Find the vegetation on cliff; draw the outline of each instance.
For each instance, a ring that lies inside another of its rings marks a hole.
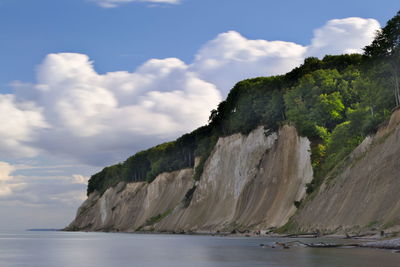
[[[317,58],[307,58],[303,64],[285,75],[250,79],[238,82],[230,92],[226,100],[220,103],[211,113],[208,124],[171,142],[162,144],[136,154],[122,163],[107,167],[90,178],[88,188],[88,194],[94,191],[102,192],[121,181],[131,182],[140,181],[152,181],[158,174],[194,166],[196,156],[201,160],[196,167],[194,179],[199,179],[206,161],[219,137],[240,133],[246,134],[261,125],[276,131],[282,123],[293,123],[301,134],[313,140],[312,155],[315,178],[308,188],[309,193],[320,183],[323,176],[345,157],[368,135],[376,131],[378,126],[388,118],[392,109],[400,104],[400,11],[378,34],[372,44],[364,49],[364,55],[354,54],[350,55],[326,56],[321,60]]]

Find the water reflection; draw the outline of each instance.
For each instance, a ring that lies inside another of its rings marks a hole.
[[[356,248],[350,249],[329,249],[296,247],[291,249],[265,248],[260,247],[259,244],[275,241],[285,241],[281,239],[196,236],[168,235],[151,235],[92,233],[35,232],[25,232],[23,233],[0,233],[0,266],[20,266],[61,267],[80,266],[85,267],[152,266],[164,266],[168,267],[193,266],[209,267],[214,266],[275,266],[279,267],[288,266],[308,267],[317,266],[333,266],[337,267],[360,266],[364,267],[387,266],[399,266],[400,254],[395,254],[388,251]]]

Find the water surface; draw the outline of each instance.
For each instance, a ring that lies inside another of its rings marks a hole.
[[[300,247],[288,249],[261,248],[260,243],[289,240],[284,239],[233,237],[196,236],[182,235],[152,235],[108,233],[30,232],[13,233],[0,232],[0,267],[11,267],[18,266],[41,267],[117,267],[121,266],[150,267],[163,266],[170,267],[191,266],[195,267],[228,266],[248,267],[253,266],[274,266],[278,267],[289,266],[301,267],[306,266],[365,267],[388,266],[400,266],[400,254],[396,254],[386,250],[364,249],[359,248],[345,249],[341,248],[325,249],[304,248]],[[309,242],[316,242],[316,240],[305,240]],[[335,240],[340,243],[344,240]]]

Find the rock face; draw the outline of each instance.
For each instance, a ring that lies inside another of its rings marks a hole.
[[[393,113],[389,123],[380,129],[376,135],[365,139],[348,157],[327,176],[319,189],[305,199],[297,212],[293,202],[303,199],[305,195],[305,185],[311,181],[313,175],[310,160],[310,143],[307,138],[299,137],[294,127],[285,125],[276,133],[269,133],[260,127],[253,131],[247,136],[237,134],[220,139],[206,163],[200,181],[194,182],[192,168],[159,175],[152,183],[121,183],[109,189],[101,196],[97,193],[92,193],[79,209],[76,218],[67,229],[74,230],[107,231],[133,231],[140,229],[162,231],[191,231],[195,232],[228,231],[236,229],[263,229],[282,226],[290,220],[288,227],[294,231],[336,233],[359,232],[372,229],[396,232],[400,231],[400,109]]]
[[[388,125],[380,129],[374,137],[368,137],[350,156],[343,164],[334,170],[315,195],[311,197],[293,218],[293,224],[297,230],[308,231],[318,230],[328,232],[351,232],[374,228],[387,229],[400,225],[400,125],[400,110],[397,110],[392,116]]]
[[[169,173],[164,173],[158,176],[152,183],[148,184],[144,182],[134,183],[119,183],[115,188],[110,188],[101,196],[95,192],[91,194],[78,210],[76,218],[67,228],[67,230],[111,231],[135,231],[140,227],[146,225],[147,221],[172,210],[184,197],[186,193],[193,185],[192,177],[193,173],[193,169],[186,169]]]
[[[298,137],[295,127],[285,126],[277,133],[273,133],[266,137],[262,128],[255,130],[246,137],[239,134],[220,139],[207,163],[202,176],[188,208],[177,210],[156,226],[158,230],[175,230],[208,231],[237,229],[258,229],[281,226],[286,223],[289,218],[295,211],[294,201],[301,199],[305,193],[305,186],[312,178],[312,169],[310,163],[309,141],[305,138]]]
[[[237,134],[220,139],[206,163],[200,181],[196,182],[192,181],[193,169],[187,169],[159,175],[151,184],[143,183],[120,184],[114,188],[110,188],[101,196],[97,193],[92,193],[79,209],[76,218],[67,229],[74,230],[92,230],[96,231],[107,230],[133,231],[139,228],[150,228],[159,231],[208,231],[242,229],[262,229],[281,226],[296,212],[294,201],[301,200],[305,194],[305,185],[311,181],[313,176],[310,158],[310,143],[307,138],[299,137],[294,127],[286,125],[281,128],[278,133],[267,133],[261,126],[246,136]]]

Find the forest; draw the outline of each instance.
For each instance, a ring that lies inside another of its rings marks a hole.
[[[308,185],[307,192],[311,193],[317,187],[328,172],[348,156],[350,152],[368,136],[376,132],[379,126],[386,122],[393,110],[400,105],[400,11],[377,33],[373,42],[364,48],[364,54],[328,55],[321,59],[308,57],[302,65],[283,75],[250,79],[241,81],[234,86],[225,100],[220,103],[216,109],[211,111],[208,124],[182,136],[173,142],[168,142],[137,153],[121,163],[105,168],[90,178],[87,191],[88,195],[95,191],[102,193],[108,188],[114,186],[121,181],[130,182],[146,181],[151,182],[161,173],[187,168],[194,168],[195,158],[200,160],[195,169],[194,179],[200,179],[204,165],[219,138],[236,133],[247,134],[260,125],[275,131],[283,124],[294,124],[301,135],[309,138],[312,143],[312,163],[314,170],[314,181]]]

